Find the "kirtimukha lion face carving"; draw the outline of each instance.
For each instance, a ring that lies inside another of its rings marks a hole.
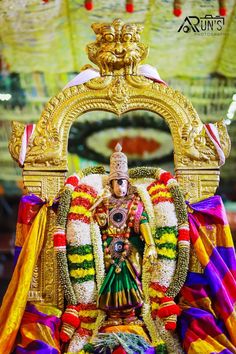
[[[94,24],[92,27],[97,36],[97,40],[87,46],[88,54],[90,60],[99,66],[102,76],[109,75],[114,75],[117,70],[118,74],[137,75],[137,65],[148,55],[148,49],[144,44],[140,43],[140,34],[143,30],[143,26],[134,24],[125,24],[119,19],[115,19],[112,24]]]

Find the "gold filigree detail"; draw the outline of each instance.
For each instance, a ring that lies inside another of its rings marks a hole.
[[[203,268],[200,263],[198,259],[195,251],[193,247],[194,246],[191,246],[190,251],[190,258],[189,267],[189,271],[197,273],[201,273],[202,275],[203,271]]]
[[[143,30],[143,26],[138,24],[125,24],[121,19],[116,19],[110,24],[106,23],[98,24],[98,23],[91,25],[96,35],[96,41],[87,46],[88,55],[89,59],[99,67],[102,76],[111,75],[137,75],[137,67],[140,62],[145,59],[148,54],[148,47],[142,43],[140,43],[140,34]]]
[[[229,156],[231,147],[231,143],[230,138],[228,134],[226,125],[223,120],[220,121],[215,123],[216,126],[218,130],[221,146],[222,149],[224,153],[226,159]]]
[[[12,124],[12,131],[8,146],[9,148],[9,150],[13,159],[19,163],[19,159],[20,151],[22,143],[22,138],[24,131],[25,126],[24,124],[19,122],[13,121]]]
[[[121,112],[121,107],[125,108],[129,99],[129,92],[128,88],[124,84],[124,78],[118,78],[118,80],[117,78],[112,86],[111,86],[109,92],[108,90],[108,95],[110,99],[118,111],[119,112]]]
[[[33,277],[31,283],[30,290],[34,291],[37,290],[38,290],[39,286],[39,270],[37,265],[36,265],[33,272]]]

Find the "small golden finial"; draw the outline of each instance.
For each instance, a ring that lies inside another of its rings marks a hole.
[[[99,66],[101,75],[103,76],[110,75],[137,75],[137,67],[139,63],[145,59],[148,53],[148,47],[142,43],[140,43],[140,34],[143,30],[143,26],[139,24],[126,24],[120,19],[115,19],[111,24],[105,23],[100,24],[96,23],[91,26],[97,36],[96,41],[87,46],[88,56],[92,62]]]

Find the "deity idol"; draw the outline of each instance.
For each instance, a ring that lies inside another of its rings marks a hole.
[[[109,180],[111,193],[104,196],[102,202],[95,208],[94,217],[101,229],[102,235],[106,275],[99,293],[98,302],[98,308],[105,310],[109,318],[115,318],[115,324],[118,324],[136,321],[135,310],[141,307],[143,302],[142,288],[141,284],[142,262],[146,261],[153,265],[157,259],[157,253],[156,248],[148,221],[148,217],[139,196],[129,184],[127,160],[126,156],[121,151],[121,147],[118,143],[116,147],[116,152],[112,153]],[[144,246],[147,247],[144,253]]]
[[[94,350],[109,347],[107,341],[113,341],[113,350],[120,344],[124,351],[124,342],[131,352],[138,348],[143,352],[161,351],[166,345],[160,334],[160,328],[168,338],[167,342],[172,351],[182,352],[178,341],[173,333],[179,308],[174,302],[174,298],[185,278],[188,265],[189,241],[185,236],[179,243],[179,248],[186,249],[182,256],[185,260],[185,275],[174,277],[176,269],[178,233],[178,222],[170,192],[165,184],[169,179],[169,186],[178,186],[170,174],[162,171],[163,181],[156,181],[152,178],[146,178],[146,182],[136,183],[129,180],[127,158],[118,143],[110,158],[110,176],[94,174],[87,175],[80,180],[75,176],[70,177],[66,184],[67,188],[61,196],[58,211],[58,223],[54,237],[58,263],[68,305],[62,317],[61,339],[68,351],[74,353],[86,351],[92,345]],[[185,217],[179,220],[181,225],[179,232],[188,235],[188,229],[186,207],[182,198],[182,205]],[[60,239],[66,236],[66,249],[61,246]],[[159,227],[157,232],[155,219],[158,214]],[[72,187],[73,191],[69,191],[67,187]],[[155,320],[159,316],[160,320]]]

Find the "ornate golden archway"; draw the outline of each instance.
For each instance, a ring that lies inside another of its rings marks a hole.
[[[112,50],[115,54],[117,49],[111,49],[103,23],[94,29],[98,37],[97,41],[89,46],[89,56],[100,68],[101,76],[83,84],[65,89],[49,101],[42,114],[30,139],[23,169],[23,180],[28,192],[36,194],[43,198],[55,197],[63,185],[67,168],[67,147],[70,128],[74,121],[83,114],[90,111],[102,110],[115,113],[118,119],[123,113],[134,110],[149,110],[162,116],[170,128],[174,147],[174,162],[176,174],[180,184],[188,200],[195,201],[213,195],[218,185],[219,179],[219,159],[216,149],[206,133],[204,126],[190,102],[178,91],[137,74],[138,63],[144,57],[145,48],[139,42],[137,35],[140,31],[139,27],[126,28],[126,34],[136,35],[136,40],[123,42],[125,53],[129,53],[131,60],[127,60],[123,57],[115,62],[106,61]],[[62,291],[58,291],[58,279],[52,241],[52,230],[55,223],[55,215],[51,210],[49,220],[46,242],[34,273],[34,277],[29,295],[29,301],[41,301],[61,307],[63,306],[63,296]],[[18,162],[24,125],[14,122],[12,134],[9,146],[12,157]],[[230,141],[224,124],[220,121],[217,125],[221,144],[224,155],[228,156],[230,148]],[[134,51],[137,54],[132,57]],[[123,51],[119,48],[119,53]],[[96,52],[91,55],[91,51]]]

